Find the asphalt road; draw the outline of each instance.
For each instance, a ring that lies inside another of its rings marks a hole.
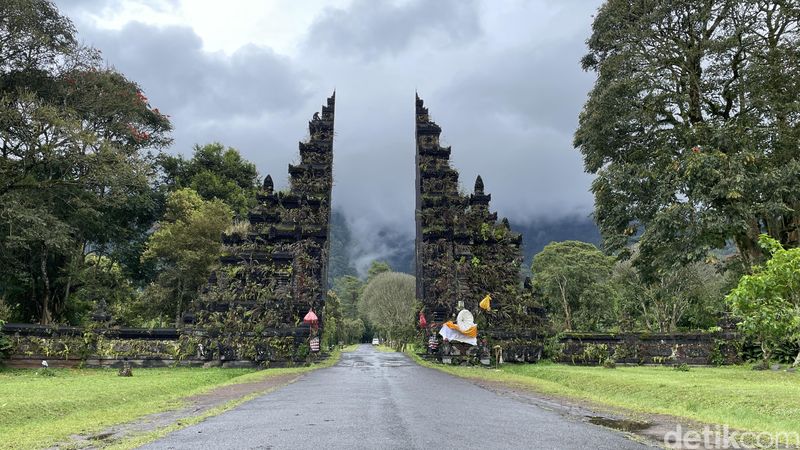
[[[370,345],[361,345],[357,351],[343,354],[341,360],[333,367],[312,372],[294,383],[245,403],[230,411],[174,433],[145,447],[149,449],[330,449],[334,448],[351,449],[483,449],[506,448],[547,449],[631,449],[645,447],[627,438],[623,434],[492,392],[469,382],[432,369],[421,367],[402,354],[377,352]]]

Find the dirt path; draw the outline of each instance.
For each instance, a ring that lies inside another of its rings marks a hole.
[[[205,393],[183,399],[185,405],[181,408],[148,415],[131,422],[112,426],[102,431],[89,434],[72,435],[68,441],[53,446],[49,450],[70,448],[95,449],[118,443],[132,437],[152,432],[174,425],[182,425],[184,421],[188,421],[202,416],[215,408],[221,407],[232,401],[242,399],[250,395],[268,392],[280,387],[294,382],[306,374],[300,373],[270,376],[260,381],[222,386]]]

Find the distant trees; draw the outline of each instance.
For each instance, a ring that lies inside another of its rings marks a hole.
[[[418,309],[416,303],[416,287],[415,278],[408,274],[393,272],[383,272],[376,275],[368,282],[363,291],[359,304],[359,310],[379,332],[399,349],[412,339],[415,332],[415,313]]]
[[[388,281],[382,276],[391,274],[392,284],[395,288],[400,285],[407,287],[407,277],[414,278],[407,275],[394,272],[389,264],[383,261],[373,261],[367,271],[366,281],[352,275],[340,276],[334,280],[332,293],[335,298],[336,305],[333,309],[338,315],[336,327],[339,341],[350,343],[356,342],[371,338],[377,332],[388,338],[391,331],[393,339],[402,344],[408,336],[407,329],[388,323],[383,313],[392,308],[400,307],[402,302],[408,302],[409,307],[413,307],[415,300],[415,287],[408,298],[408,290],[399,290],[389,299],[381,297],[378,293],[385,293],[383,289]],[[374,284],[379,278],[384,280]],[[328,326],[328,317],[326,316],[326,326]],[[398,276],[402,281],[397,282]]]
[[[640,243],[635,263],[643,278],[662,279],[668,271],[705,258],[711,249],[722,248],[730,242],[736,245],[745,272],[763,258],[757,239],[762,229],[787,247],[800,244],[800,194],[794,187],[800,177],[800,162],[797,157],[800,138],[800,71],[800,4],[776,0],[644,1],[608,0],[596,15],[583,66],[598,76],[581,115],[574,143],[584,156],[585,170],[597,175],[591,189],[595,196],[595,218],[603,234],[606,251],[620,253],[635,239]]]
[[[556,314],[564,330],[580,329],[585,331],[603,329],[600,320],[603,309],[602,304],[604,299],[601,286],[610,276],[614,262],[612,258],[605,255],[592,244],[576,241],[563,241],[549,244],[538,254],[534,257],[531,268],[535,285],[545,300],[551,313]]]
[[[724,313],[724,296],[731,283],[711,265],[701,262],[674,269],[657,280],[643,278],[627,261],[616,261],[591,244],[575,241],[553,242],[534,257],[532,265],[533,283],[535,291],[547,310],[551,321],[557,330],[574,331],[633,331],[672,332],[682,329],[707,329],[715,326]]]
[[[324,345],[329,347],[340,343],[345,344],[351,344],[360,342],[365,330],[364,322],[354,314],[349,314],[342,308],[342,304],[337,294],[333,291],[329,291],[326,300],[323,313],[324,325],[322,341]]]

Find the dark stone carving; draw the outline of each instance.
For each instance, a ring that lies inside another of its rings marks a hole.
[[[202,346],[206,355],[211,354],[222,360],[283,361],[302,358],[309,332],[309,327],[298,326],[309,308],[321,315],[326,296],[332,175],[332,158],[335,100],[334,94],[309,123],[309,141],[299,144],[301,163],[288,167],[290,176],[289,191],[276,193],[271,175],[265,177],[262,190],[258,195],[259,204],[249,212],[246,229],[223,237],[224,253],[220,260],[222,266],[210,280],[206,288],[194,304],[182,338]],[[278,335],[267,333],[268,329],[283,329],[289,331]]]
[[[523,289],[519,280],[519,271],[522,260],[520,234],[512,232],[508,220],[497,221],[497,214],[489,211],[490,195],[485,193],[484,180],[479,175],[475,181],[473,193],[467,196],[460,194],[458,184],[458,172],[448,164],[452,148],[439,146],[441,128],[432,121],[423,101],[416,97],[416,233],[415,252],[417,297],[421,300],[428,323],[438,325],[454,316],[459,301],[463,301],[466,308],[478,314],[479,332],[493,340],[492,344],[515,341],[520,357],[530,359],[540,356],[542,316],[528,311],[540,311],[534,307],[531,289]],[[478,303],[486,294],[492,294],[492,312],[479,311]],[[449,352],[453,345],[440,348],[440,355],[450,357],[459,356]]]

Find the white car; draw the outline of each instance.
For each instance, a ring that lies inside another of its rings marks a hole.
[[[375,337],[372,341],[372,345],[379,345],[380,343],[380,342],[379,338]]]

